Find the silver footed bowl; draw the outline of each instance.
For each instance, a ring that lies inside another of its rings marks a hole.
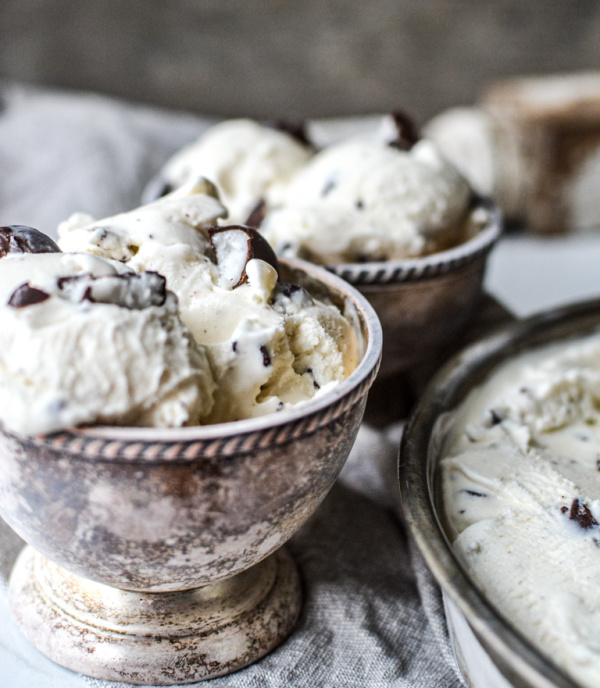
[[[381,356],[381,329],[374,311],[364,297],[326,270],[298,261],[281,261],[282,278],[338,305],[353,324],[361,345],[362,359],[350,376],[327,394],[292,410],[231,423],[174,429],[110,427],[75,428],[47,436],[20,438],[4,430],[0,432],[0,514],[31,547],[22,555],[11,578],[12,608],[20,627],[36,646],[61,664],[99,678],[144,683],[183,683],[222,674],[253,661],[277,644],[289,632],[298,615],[300,594],[295,569],[277,550],[301,527],[330,490],[354,443]],[[202,639],[218,632],[228,634],[241,615],[255,629],[232,642],[216,639],[216,652]],[[280,577],[287,578],[278,608],[263,612]],[[72,616],[79,620],[58,645],[56,629],[72,624]],[[145,626],[151,607],[161,619],[150,631]],[[97,656],[113,643],[121,649],[105,661]],[[140,661],[131,659],[152,636],[163,640],[145,647]],[[182,635],[192,644],[180,658],[174,645],[183,646]],[[214,611],[216,598],[236,609]],[[196,620],[202,617],[206,624],[198,629]],[[168,656],[155,659],[159,649]],[[68,650],[76,643],[83,651]]]
[[[454,553],[443,526],[441,491],[438,468],[443,440],[443,416],[458,406],[477,385],[481,384],[494,369],[514,356],[537,347],[591,334],[600,327],[600,299],[546,312],[526,320],[514,322],[498,329],[468,347],[449,361],[432,379],[405,428],[400,449],[399,476],[404,514],[411,533],[429,568],[442,588],[450,635],[458,662],[470,688],[576,688],[580,685],[567,675],[523,636],[486,597],[466,573]]]
[[[391,261],[328,265],[327,269],[344,279],[361,292],[373,306],[381,321],[383,332],[383,355],[380,373],[381,378],[404,372],[439,354],[463,329],[475,312],[483,296],[483,281],[488,255],[500,236],[502,229],[502,217],[499,209],[490,201],[483,199],[477,202],[486,209],[489,218],[487,224],[472,238],[458,246],[422,257]]]

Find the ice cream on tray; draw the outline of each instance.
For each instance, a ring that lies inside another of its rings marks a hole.
[[[212,127],[199,138],[182,149],[169,160],[148,189],[149,195],[156,196],[176,189],[199,176],[207,178],[214,182],[234,222],[244,222],[267,195],[276,197],[282,185],[286,183],[294,172],[306,163],[314,152],[299,127],[287,127],[273,128],[248,119],[235,119],[222,122]]]
[[[585,685],[596,686],[600,672],[600,588],[596,579],[600,564],[600,333],[566,343],[552,345],[522,355],[503,365],[467,399],[444,425],[449,432],[440,467],[445,518],[455,551],[470,576],[510,622],[560,666]]]
[[[216,220],[226,214],[210,183],[201,180],[190,183],[150,204],[100,221],[78,213],[59,226],[59,245],[65,251],[88,252],[113,260],[138,273],[153,271],[165,277],[167,288],[176,294],[181,317],[208,358],[215,384],[212,410],[205,422],[219,422],[242,419],[288,408],[322,394],[350,374],[360,357],[356,332],[337,307],[312,298],[303,288],[278,280],[278,259],[258,231],[242,225],[214,227]]]

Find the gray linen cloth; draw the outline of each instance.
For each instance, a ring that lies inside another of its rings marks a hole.
[[[238,672],[203,684],[221,688],[296,687],[382,687],[457,688],[464,686],[450,648],[439,589],[408,538],[402,520],[395,469],[401,428],[400,422],[381,430],[364,423],[351,455],[336,485],[312,518],[288,544],[303,577],[305,600],[300,621],[290,637],[278,648],[257,663]],[[137,206],[146,183],[175,150],[201,133],[212,122],[199,116],[139,106],[92,94],[45,90],[0,82],[0,225],[27,224],[54,236],[57,223],[79,210],[101,217]],[[0,684],[6,688],[64,688],[79,687],[108,688],[119,684],[84,677],[57,666],[34,649],[19,632],[11,618],[7,598],[7,578],[22,542],[0,519]]]

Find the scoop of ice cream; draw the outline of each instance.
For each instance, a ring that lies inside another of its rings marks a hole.
[[[467,571],[506,618],[553,660],[585,685],[595,686],[600,668],[600,594],[596,581],[600,558],[600,335],[596,334],[521,355],[502,366],[458,408],[451,421],[441,471],[445,517],[455,550]]]
[[[356,335],[351,325],[335,306],[313,299],[303,291],[278,283],[277,259],[263,237],[254,230],[243,226],[221,227],[191,232],[179,232],[178,224],[183,212],[193,198],[179,191],[143,207],[113,218],[81,224],[72,222],[59,228],[59,244],[64,248],[73,246],[109,257],[120,255],[125,265],[137,271],[151,270],[165,276],[168,288],[177,295],[181,317],[207,355],[217,386],[210,422],[236,420],[280,410],[311,399],[345,378],[356,366],[360,357]],[[113,245],[96,239],[107,235],[119,236],[119,247],[135,244],[135,252],[113,251]],[[144,229],[145,225],[163,227],[164,234]]]
[[[309,159],[313,152],[310,146],[288,131],[279,130],[248,119],[226,120],[212,127],[197,140],[181,150],[167,162],[150,189],[150,193],[156,195],[166,190],[175,189],[192,179],[202,175],[215,183],[233,222],[245,222],[255,207],[268,194],[277,195],[279,187],[288,181],[291,175]]]
[[[178,317],[176,296],[166,290],[164,278],[155,273],[136,273],[122,265],[92,255],[55,253],[9,254],[0,260],[0,388],[0,419],[8,429],[24,434],[40,434],[79,424],[176,426],[200,422],[212,412],[214,382],[206,356]]]
[[[401,137],[395,128],[390,135],[387,118],[380,132],[355,136],[323,149],[296,173],[282,195],[270,200],[268,212],[260,228],[278,253],[298,254],[316,262],[328,264],[399,259],[421,255],[444,249],[466,240],[479,229],[478,221],[471,216],[471,189],[465,178],[441,156],[432,142],[424,139],[417,140],[412,131]]]

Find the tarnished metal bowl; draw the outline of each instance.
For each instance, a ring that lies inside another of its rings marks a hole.
[[[490,202],[482,201],[489,215],[488,223],[476,236],[456,247],[423,257],[392,261],[329,265],[328,270],[341,277],[360,291],[372,304],[380,319],[383,330],[383,357],[380,372],[380,378],[403,372],[437,354],[462,330],[473,315],[483,295],[483,279],[488,255],[501,234],[502,220],[500,210]]]
[[[400,450],[399,475],[404,513],[412,535],[444,594],[448,624],[458,662],[470,688],[576,688],[579,684],[568,676],[524,637],[485,596],[465,572],[454,553],[443,526],[438,464],[441,457],[442,427],[441,418],[461,403],[472,389],[481,383],[498,366],[518,354],[552,342],[558,342],[588,334],[600,328],[600,299],[552,311],[502,327],[465,349],[446,364],[432,380],[405,428]]]
[[[80,428],[28,439],[0,431],[0,514],[30,546],[21,555],[11,577],[12,610],[22,630],[39,649],[64,666],[98,678],[146,684],[185,683],[226,673],[256,660],[284,639],[297,619],[300,602],[298,575],[288,555],[277,550],[301,527],[330,490],[352,447],[364,412],[368,391],[376,375],[381,355],[381,327],[373,309],[362,295],[323,269],[298,261],[281,261],[282,277],[339,306],[352,322],[361,344],[362,358],[356,370],[331,392],[298,408],[266,416],[217,425],[171,429],[100,427]]]
[[[47,557],[75,573],[106,584],[132,590],[155,591],[179,590],[221,580],[253,565],[283,544],[303,523],[326,495],[346,459],[362,418],[367,393],[377,369],[382,344],[378,320],[365,299],[324,270],[299,262],[283,262],[286,280],[297,282],[340,305],[352,317],[365,353],[357,369],[332,392],[297,409],[233,423],[177,429],[98,427],[75,429],[44,437],[20,438],[3,431],[0,436],[0,513],[21,537]]]

